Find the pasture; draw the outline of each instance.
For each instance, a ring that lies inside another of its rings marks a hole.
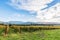
[[[60,40],[60,26],[58,25],[43,25],[45,26],[41,25],[7,25],[1,24],[0,27],[0,40]]]

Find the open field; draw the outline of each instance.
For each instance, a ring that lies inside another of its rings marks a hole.
[[[38,26],[34,25],[36,26],[30,25],[31,26],[22,25],[24,26],[20,25],[0,25],[0,40],[60,40],[60,26],[58,25],[56,25],[52,26],[54,25],[50,26],[51,25],[45,26],[47,25],[43,26]],[[7,37],[6,35],[7,33]],[[4,37],[4,35],[5,35],[5,36]]]
[[[54,29],[52,30],[39,30],[31,32],[28,32],[16,33],[11,32],[7,35],[9,36],[4,36],[0,35],[0,40],[60,40],[60,29]]]

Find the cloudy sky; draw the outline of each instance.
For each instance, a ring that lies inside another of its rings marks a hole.
[[[0,21],[5,21],[3,22],[12,21],[18,21],[31,22],[60,22],[60,0],[0,0]]]

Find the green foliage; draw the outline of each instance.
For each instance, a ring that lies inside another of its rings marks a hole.
[[[8,36],[7,37],[1,36],[0,35],[0,40],[60,40],[60,29],[55,29],[53,30],[40,30],[32,32],[25,32],[18,34],[20,33],[12,33],[8,34]]]
[[[56,28],[52,29],[54,28],[50,29],[49,28],[51,27],[47,26],[30,26],[32,25],[28,26],[19,26],[13,25],[11,26],[10,27],[8,32],[8,36],[4,36],[0,35],[0,40],[60,40],[60,29],[54,29]],[[0,34],[4,33],[5,30],[6,29],[1,27],[0,30]],[[21,32],[21,33],[18,32],[22,31]],[[56,27],[56,26],[55,25],[55,27]],[[42,28],[41,29],[41,27],[42,27]],[[58,26],[58,28],[59,28],[59,27]],[[47,28],[49,29],[46,29]]]

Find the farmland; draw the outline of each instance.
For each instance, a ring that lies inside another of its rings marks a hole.
[[[0,40],[60,40],[60,25],[8,25],[0,24]]]

